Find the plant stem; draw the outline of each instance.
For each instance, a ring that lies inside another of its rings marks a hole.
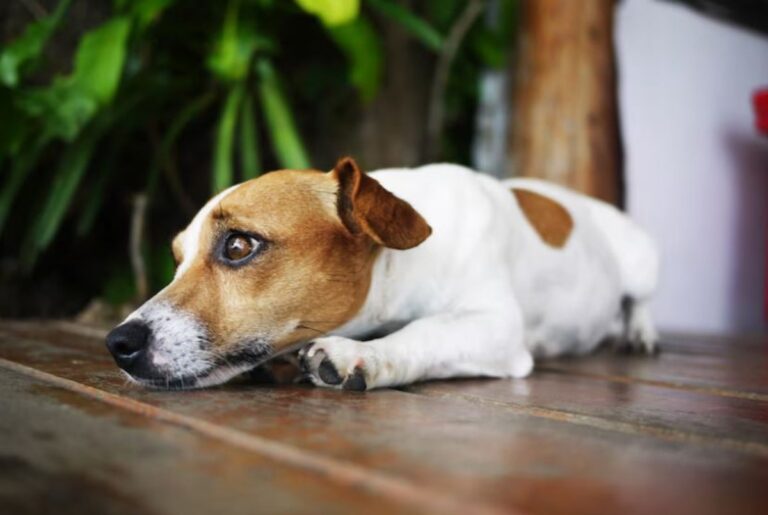
[[[136,195],[133,199],[133,205],[131,221],[129,246],[130,260],[136,286],[136,290],[139,301],[143,302],[148,296],[148,281],[145,264],[142,252],[147,205],[147,194],[143,192]]]
[[[477,18],[482,12],[485,6],[484,0],[471,0],[453,25],[441,49],[436,67],[431,89],[427,125],[426,148],[426,161],[434,161],[440,156],[440,138],[442,134],[444,122],[444,108],[445,96],[450,70],[458,50],[467,33]]]

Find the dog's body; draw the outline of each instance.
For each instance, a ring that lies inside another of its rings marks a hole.
[[[166,379],[187,375],[181,386],[203,386],[222,381],[277,353],[303,346],[302,357],[311,379],[318,385],[354,389],[399,385],[427,379],[474,376],[524,377],[533,369],[533,357],[589,352],[607,337],[618,338],[637,348],[652,350],[656,336],[646,305],[657,283],[658,255],[652,240],[624,215],[611,206],[540,180],[516,179],[500,182],[455,165],[432,165],[413,170],[382,170],[364,177],[351,160],[340,163],[331,174],[317,174],[317,182],[327,187],[329,175],[339,192],[334,206],[342,227],[357,243],[353,250],[348,243],[332,243],[319,260],[347,259],[354,269],[340,273],[318,263],[314,279],[303,276],[296,288],[316,288],[322,278],[332,290],[337,282],[354,285],[329,296],[325,302],[350,304],[332,313],[332,306],[312,306],[312,317],[283,315],[267,330],[215,329],[187,306],[190,294],[175,293],[188,269],[211,269],[190,262],[188,254],[204,252],[220,244],[201,245],[198,232],[217,209],[238,195],[236,186],[207,205],[190,225],[177,246],[186,250],[174,283],[128,319],[147,325],[157,348],[149,351],[153,367],[162,369]],[[243,354],[249,339],[261,347],[252,360],[238,366],[192,367],[192,379],[178,366],[186,359],[158,347],[185,347],[181,344],[165,345],[163,333],[180,326],[204,347],[226,333],[227,345]],[[291,307],[297,313],[304,311],[309,300],[297,300]],[[268,267],[267,257],[262,260],[245,266]],[[326,217],[329,206],[323,203],[317,214]],[[186,316],[194,321],[179,324]]]
[[[357,362],[364,364],[366,382],[376,387],[403,384],[425,379],[467,376],[523,377],[533,369],[532,355],[538,357],[589,352],[608,336],[624,337],[625,317],[632,319],[631,343],[650,351],[656,337],[644,304],[655,288],[658,258],[652,240],[624,215],[611,206],[543,181],[515,178],[502,183],[459,166],[439,164],[411,170],[387,170],[370,173],[385,188],[411,204],[430,224],[434,232],[422,245],[406,251],[384,249],[375,262],[370,291],[360,312],[331,336],[319,339],[305,351],[308,359],[321,349],[339,371],[352,372]],[[566,209],[574,223],[563,247],[547,244],[523,211],[514,190],[534,192],[551,199]],[[357,341],[372,334],[387,333],[399,328],[387,336],[364,343]],[[623,298],[633,298],[632,313],[625,313],[621,307]]]

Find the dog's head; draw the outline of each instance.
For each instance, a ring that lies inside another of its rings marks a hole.
[[[134,380],[151,387],[190,388],[218,384],[282,352],[349,322],[362,306],[369,288],[373,260],[381,246],[403,250],[416,246],[429,236],[431,229],[424,219],[406,202],[391,194],[372,178],[362,173],[354,160],[345,157],[328,173],[284,170],[270,173],[226,190],[210,200],[171,244],[177,268],[173,281],[107,335],[107,345],[119,366]]]

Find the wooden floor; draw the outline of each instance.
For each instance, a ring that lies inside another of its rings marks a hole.
[[[242,382],[204,391],[182,392],[146,391],[127,384],[104,349],[102,332],[70,324],[0,322],[0,513],[114,514],[393,513],[428,512],[432,513],[703,514],[768,513],[768,339],[715,340],[689,337],[667,337],[658,357],[626,356],[603,353],[592,357],[543,363],[531,378],[524,380],[474,380],[435,382],[401,389],[359,393],[321,390],[306,386],[268,386]]]

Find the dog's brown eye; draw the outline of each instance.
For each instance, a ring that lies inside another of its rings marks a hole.
[[[214,256],[217,261],[222,264],[232,268],[236,268],[248,264],[258,255],[267,248],[267,241],[260,236],[233,230],[231,230],[222,236],[214,248]]]
[[[253,238],[240,234],[235,234],[228,237],[225,244],[224,254],[226,259],[233,261],[239,261],[249,256],[254,250],[257,244],[257,243]]]

